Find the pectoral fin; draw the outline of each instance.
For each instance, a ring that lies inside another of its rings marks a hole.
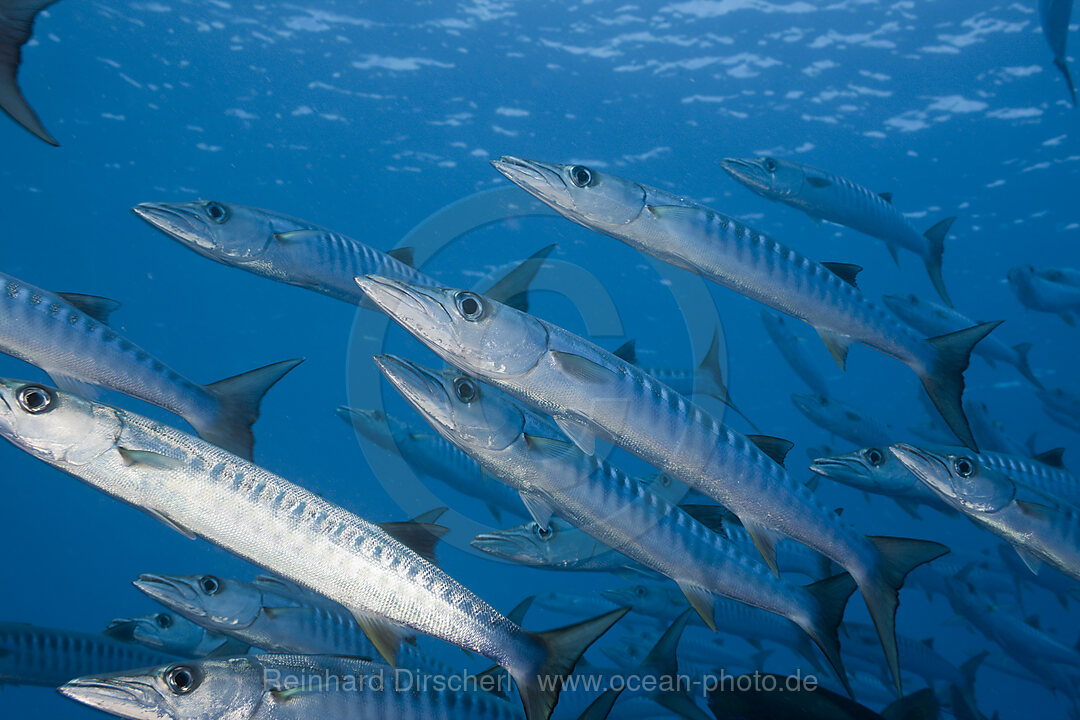
[[[190,530],[178,524],[163,514],[155,510],[144,508],[146,512],[160,521],[167,526],[179,533],[192,540],[197,538],[196,534]]]
[[[842,371],[846,369],[846,359],[852,342],[849,338],[841,336],[826,330],[818,330],[820,336],[823,341]]]
[[[184,463],[176,458],[151,451],[143,450],[128,449],[121,447],[116,447],[124,465],[129,467],[140,466],[162,470],[174,470],[184,467]]]
[[[827,179],[815,176],[807,176],[806,179],[807,183],[812,187],[817,188],[823,188],[831,186],[833,183]]]
[[[536,493],[519,492],[519,494],[529,513],[538,526],[546,530],[550,528],[550,523],[553,511],[546,498]]]
[[[1036,557],[1026,549],[1018,546],[1013,546],[1019,556],[1027,567],[1034,575],[1038,575],[1043,563],[1040,559]]]
[[[579,449],[588,455],[595,455],[595,449],[596,439],[591,429],[581,421],[572,418],[557,417],[553,418],[556,424]]]

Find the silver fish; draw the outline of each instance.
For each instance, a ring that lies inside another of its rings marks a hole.
[[[737,515],[774,571],[776,542],[780,533],[810,547],[841,565],[857,582],[880,631],[889,666],[900,676],[892,635],[899,592],[904,576],[913,568],[948,551],[934,542],[893,538],[866,539],[819,504],[803,485],[794,481],[782,466],[747,438],[726,427],[696,405],[628,363],[557,326],[468,291],[420,286],[387,278],[368,277],[357,282],[384,311],[446,361],[554,417],[560,428],[587,452],[597,435],[638,455],[647,462],[707,494]],[[789,444],[758,439],[776,455]]]
[[[1022,265],[1011,268],[1007,273],[1008,284],[1020,302],[1028,309],[1053,314],[1058,314],[1065,323],[1073,327],[1076,323],[1076,314],[1080,309],[1080,286],[1073,275],[1077,271],[1067,270],[1036,270],[1032,265]]]
[[[340,406],[336,414],[364,437],[386,450],[400,455],[411,468],[418,473],[442,482],[456,491],[482,501],[496,520],[500,522],[504,512],[516,518],[527,518],[528,514],[520,499],[512,489],[485,475],[477,463],[464,452],[437,434],[421,431],[399,418],[388,415],[380,410],[364,410]]]
[[[801,395],[795,394],[790,397],[797,409],[814,424],[833,435],[844,439],[860,447],[872,445],[887,445],[893,440],[893,433],[889,427],[866,415],[853,406],[835,398],[817,395]]]
[[[147,647],[175,656],[191,658],[211,656],[224,657],[246,654],[250,648],[249,644],[237,641],[227,636],[210,630],[178,614],[167,612],[160,612],[149,615],[131,618],[118,618],[111,621],[105,633],[114,636],[124,636]]]
[[[357,619],[364,628],[367,612],[484,655],[506,668],[517,682],[529,720],[547,719],[558,697],[558,679],[568,674],[584,650],[623,615],[624,609],[569,628],[537,634],[524,631],[435,566],[376,526],[277,476],[205,442],[137,415],[36,384],[0,379],[0,433],[19,448],[105,492],[151,514],[191,537],[202,537],[247,560],[359,613]],[[390,641],[367,626],[386,658],[396,654],[387,650]],[[541,688],[544,677],[553,682]]]
[[[55,146],[60,145],[45,128],[22,94],[17,82],[21,59],[21,48],[31,37],[36,16],[57,0],[0,0],[0,108],[27,130],[48,144]]]
[[[920,234],[893,204],[891,193],[876,193],[837,174],[790,160],[764,157],[742,159],[728,158],[721,161],[721,166],[730,176],[762,197],[799,209],[817,221],[825,220],[849,227],[884,242],[897,263],[899,249],[905,249],[917,255],[923,260],[930,279],[941,298],[951,307],[952,303],[947,293],[942,275],[944,241],[956,217],[946,218]]]
[[[182,417],[205,439],[250,460],[254,441],[251,426],[258,419],[260,402],[267,390],[303,360],[283,361],[205,386],[192,382],[107,326],[109,314],[119,305],[113,301],[93,296],[49,293],[0,272],[3,293],[0,297],[0,351],[42,368],[59,386],[87,395],[84,383],[104,387],[158,406]]]
[[[385,718],[406,718],[418,720],[512,720],[522,717],[516,708],[492,692],[483,691],[480,677],[463,675],[448,679],[461,681],[467,690],[448,689],[434,690],[434,678],[352,658],[268,654],[220,660],[187,661],[144,670],[78,678],[61,687],[58,692],[73,700],[123,718],[138,720],[204,720],[209,717],[232,720],[310,720],[314,718],[348,718],[358,720],[381,720]]]
[[[567,217],[583,226],[612,237],[675,266],[693,272],[781,312],[807,322],[817,330],[841,368],[845,367],[850,344],[858,342],[899,360],[913,369],[944,419],[964,445],[977,449],[962,410],[963,378],[972,348],[998,324],[985,323],[951,334],[925,339],[881,307],[866,299],[854,284],[859,267],[846,264],[821,264],[734,219],[673,194],[578,165],[551,164],[505,156],[493,164],[505,176]]]
[[[809,355],[805,340],[790,327],[786,317],[763,309],[760,313],[765,329],[787,363],[813,392],[821,396],[829,396],[828,386],[817,363]]]
[[[713,601],[717,594],[787,617],[804,630],[822,650],[842,678],[837,631],[848,598],[855,588],[854,581],[845,573],[802,588],[784,582],[735,544],[706,528],[676,506],[660,498],[624,472],[593,455],[587,455],[570,442],[525,433],[525,415],[506,395],[455,370],[434,371],[394,356],[380,354],[375,360],[389,381],[441,435],[472,456],[486,470],[520,492],[538,524],[546,527],[552,515],[558,516],[643,565],[674,580],[706,624],[713,628]]]
[[[55,688],[73,678],[81,675],[115,671],[122,668],[161,664],[173,661],[173,656],[152,650],[136,643],[124,642],[106,634],[88,633],[17,623],[0,623],[0,685],[26,685]]]
[[[975,325],[975,322],[953,309],[924,300],[913,294],[905,295],[883,295],[882,300],[885,305],[904,322],[925,336],[930,337],[947,334]],[[1037,387],[1043,387],[1030,367],[1028,357],[1032,343],[1020,343],[1011,347],[992,334],[974,347],[973,353],[982,357],[993,368],[996,362],[1003,362],[1014,366],[1026,379]]]
[[[154,227],[197,253],[214,261],[283,283],[308,289],[365,308],[373,307],[353,281],[355,275],[378,274],[426,284],[435,283],[434,279],[413,267],[413,249],[407,246],[384,252],[344,235],[304,220],[267,210],[218,201],[197,201],[180,203],[141,203],[132,210]],[[542,249],[505,276],[486,292],[492,297],[527,310],[526,289],[555,245]]]
[[[1042,562],[1046,562],[1072,577],[1080,580],[1080,511],[1062,509],[1017,499],[1017,483],[1002,470],[988,466],[976,457],[948,452],[936,452],[899,443],[889,449],[914,474],[943,500],[977,524],[1010,543],[1032,571],[1037,573]]]
[[[1054,65],[1063,74],[1073,106],[1077,105],[1076,90],[1068,67],[1066,50],[1073,0],[1039,0],[1038,5],[1040,20],[1043,32],[1052,52]]]

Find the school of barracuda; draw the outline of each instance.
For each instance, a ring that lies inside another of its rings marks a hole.
[[[1031,343],[1008,345],[993,333],[999,321],[976,322],[953,307],[946,285],[945,242],[956,218],[942,218],[921,233],[891,198],[827,170],[776,157],[717,159],[732,180],[760,196],[881,241],[898,264],[901,249],[921,258],[938,298],[886,294],[879,304],[856,283],[859,266],[814,260],[754,226],[677,194],[584,165],[506,155],[491,163],[497,172],[562,217],[616,241],[758,302],[765,331],[807,390],[790,394],[800,413],[853,450],[812,449],[809,483],[787,457],[792,442],[762,434],[733,401],[721,369],[718,331],[698,367],[647,367],[638,363],[633,340],[611,351],[529,312],[529,288],[556,246],[521,252],[521,262],[486,291],[446,287],[414,266],[411,246],[382,251],[320,225],[267,210],[218,201],[144,202],[132,210],[151,227],[209,260],[384,314],[447,363],[437,369],[391,353],[371,357],[386,380],[418,413],[410,418],[342,405],[335,412],[362,437],[406,459],[416,472],[479,500],[502,529],[476,535],[470,545],[495,559],[554,572],[609,573],[623,582],[596,596],[522,588],[522,604],[504,614],[438,567],[441,507],[407,521],[373,522],[254,464],[254,429],[264,395],[303,362],[290,358],[205,386],[187,378],[108,324],[118,303],[103,297],[53,292],[0,272],[0,351],[45,370],[54,386],[0,377],[0,435],[23,451],[191,537],[203,539],[265,570],[253,579],[146,572],[131,581],[164,609],[142,617],[115,617],[101,633],[0,622],[0,683],[50,687],[78,702],[124,718],[284,719],[621,717],[746,718],[983,718],[974,685],[983,665],[1040,683],[1079,707],[1080,651],[1007,603],[1025,589],[1051,594],[1067,609],[1080,598],[1080,478],[1065,467],[1062,448],[1040,451],[1006,436],[980,403],[964,398],[964,375],[972,355],[1015,368],[1055,422],[1080,432],[1080,398],[1044,385],[1029,362]],[[842,371],[852,343],[867,346],[908,366],[921,382],[929,421],[920,427],[897,428],[833,396],[798,320],[815,330]],[[968,518],[998,552],[951,553],[942,538],[866,536],[814,494],[823,479],[889,499],[916,520],[927,510]],[[721,667],[781,678],[804,668],[819,673],[822,687],[776,694],[658,686],[633,692],[611,686],[560,705],[560,691],[574,673],[610,678],[621,673],[705,677]],[[905,586],[942,598],[996,648],[954,665],[927,642],[897,632],[897,612]],[[0,108],[41,140],[56,145],[14,80],[36,14],[53,0],[0,0]],[[1005,279],[1022,306],[1075,323],[1080,306],[1080,270],[1018,266]],[[1039,0],[1043,30],[1075,103],[1064,48],[1072,2]],[[191,433],[97,400],[99,387],[158,406],[186,421]],[[493,665],[485,672],[464,671],[424,651],[422,636],[439,639]],[[461,687],[400,688],[389,678],[402,669],[462,679]],[[632,476],[601,454],[598,440],[635,455],[657,472]],[[542,631],[524,629],[533,604],[568,616],[567,625]],[[872,622],[844,621],[848,600],[858,590]],[[610,666],[581,659],[599,639]],[[743,434],[721,419],[725,406],[754,432]],[[798,666],[775,662],[778,647],[794,652]]]

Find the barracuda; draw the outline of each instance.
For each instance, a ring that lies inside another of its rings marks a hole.
[[[357,279],[364,290],[384,311],[446,361],[554,417],[559,426],[586,452],[592,451],[596,435],[635,454],[654,466],[708,495],[737,515],[775,572],[775,545],[782,534],[806,545],[838,563],[856,580],[877,626],[893,677],[899,679],[894,627],[899,588],[909,570],[948,551],[934,542],[893,538],[865,538],[815,501],[811,493],[775,461],[790,445],[775,438],[756,438],[774,453],[772,458],[747,438],[720,423],[700,407],[614,355],[554,325],[468,291],[421,286],[387,278]]]
[[[250,646],[197,624],[180,615],[167,612],[159,612],[147,616],[113,619],[105,633],[112,635],[122,635],[143,645],[173,655],[190,658],[211,656],[218,657],[228,657],[247,653]]]
[[[762,310],[760,314],[766,331],[788,364],[813,392],[823,397],[829,397],[828,386],[817,363],[809,356],[805,340],[794,332],[785,316]]]
[[[805,417],[820,428],[859,447],[882,444],[887,445],[892,441],[892,430],[851,405],[827,396],[793,394],[791,398],[793,403]]]
[[[842,369],[851,344],[860,343],[902,361],[918,375],[925,389],[950,428],[967,447],[978,449],[962,410],[963,378],[972,348],[999,323],[985,323],[947,335],[924,339],[883,308],[867,300],[855,285],[856,265],[818,263],[732,218],[668,192],[576,165],[546,163],[507,156],[493,163],[501,173],[569,219],[602,234],[608,235],[659,259],[730,288],[773,309],[810,323],[819,333]]]
[[[505,667],[517,682],[529,720],[547,719],[557,700],[561,682],[587,647],[621,617],[625,609],[567,628],[541,633],[527,633],[441,570],[378,527],[273,474],[194,437],[139,416],[32,383],[0,379],[0,433],[20,449],[106,493],[143,510],[190,537],[201,537],[236,555],[341,604],[353,612],[366,632],[364,614],[373,614],[478,653]],[[376,631],[370,637],[390,660],[396,653],[386,651],[389,641]],[[545,676],[553,681],[542,687]]]
[[[531,435],[525,432],[526,414],[507,396],[452,369],[437,372],[394,356],[382,355],[375,359],[384,375],[442,436],[472,456],[483,468],[520,492],[538,524],[546,527],[552,515],[558,516],[641,564],[676,581],[699,616],[714,630],[713,603],[717,594],[787,617],[805,631],[823,651],[840,678],[844,678],[836,632],[855,584],[846,573],[803,587],[791,585],[775,577],[762,563],[745,554],[739,546],[712,531],[617,468],[563,440]]]
[[[235,267],[265,278],[314,291],[348,303],[371,309],[372,305],[352,280],[357,275],[378,274],[428,284],[436,281],[413,267],[413,248],[403,247],[384,252],[334,231],[303,220],[267,210],[218,201],[195,201],[179,203],[143,203],[132,208],[135,213],[154,227],[198,254],[227,266]],[[551,245],[542,249],[511,271],[486,292],[494,298],[527,309],[526,289],[555,245]],[[483,203],[483,197],[472,201]]]
[[[0,351],[42,368],[61,387],[87,395],[86,383],[107,388],[158,406],[182,417],[205,439],[250,460],[254,442],[251,427],[258,418],[260,402],[268,389],[302,361],[298,359],[280,362],[206,386],[192,382],[107,326],[108,318],[119,303],[95,296],[49,293],[0,272]]]
[[[1018,485],[1006,472],[980,461],[978,457],[946,452],[938,452],[898,443],[889,450],[921,481],[944,501],[974,522],[1010,543],[1034,574],[1044,561],[1076,579],[1080,579],[1080,512],[1017,499]]]

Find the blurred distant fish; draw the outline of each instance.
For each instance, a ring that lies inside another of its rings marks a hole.
[[[1062,388],[1052,388],[1043,390],[1037,393],[1046,414],[1057,423],[1075,432],[1080,433],[1080,396]]]
[[[430,687],[434,678],[394,673],[392,669],[360,659],[325,656],[305,656],[266,654],[226,660],[187,661],[145,670],[91,675],[73,680],[58,690],[65,697],[120,717],[133,719],[164,718],[171,720],[198,720],[208,718],[242,718],[246,720],[304,720],[339,718],[438,718],[442,720],[516,720],[521,712],[497,694],[479,689],[487,687],[476,679],[473,687],[466,676],[451,677],[449,682],[460,681],[465,689],[445,688],[438,692],[421,691],[420,687]]]
[[[17,78],[20,67],[22,46],[31,38],[35,19],[38,13],[57,0],[0,0],[0,106],[11,118],[49,145],[58,146],[58,142],[50,135],[24,97],[17,83]]]
[[[134,212],[154,227],[201,255],[217,262],[283,283],[304,288],[369,309],[374,307],[352,279],[357,276],[376,274],[427,284],[437,284],[434,279],[413,267],[413,247],[401,247],[384,252],[344,235],[303,220],[267,210],[218,201],[195,201],[179,203],[143,203],[134,207]],[[488,296],[524,310],[528,307],[527,288],[555,246],[551,245],[542,249],[512,270],[487,291]],[[483,194],[468,202],[483,203]]]
[[[1042,563],[1046,562],[1074,578],[1080,579],[1080,512],[1017,499],[1017,483],[1001,470],[989,467],[976,457],[945,452],[936,452],[899,443],[890,449],[922,482],[946,502],[980,526],[994,533],[1011,544],[1032,572],[1037,573]]]
[[[55,688],[73,678],[91,673],[111,672],[125,668],[155,665],[170,662],[174,657],[149,649],[139,644],[119,640],[107,634],[88,633],[17,623],[0,623],[0,685],[26,685]]]
[[[229,657],[248,653],[249,644],[237,641],[225,635],[212,631],[177,614],[166,612],[159,612],[151,615],[132,618],[116,618],[109,625],[105,633],[112,634],[123,633],[142,645],[176,656],[190,658],[210,656]]]
[[[489,531],[476,535],[470,543],[472,547],[502,560],[540,569],[568,571],[608,572],[621,576],[637,574],[652,575],[651,571],[588,534],[556,518],[552,518],[546,528],[533,521],[506,529]]]
[[[817,396],[827,397],[829,393],[827,385],[818,365],[809,354],[806,345],[806,341],[791,328],[786,317],[766,310],[761,310],[761,317],[766,330],[773,342],[789,365]]]
[[[1062,73],[1066,82],[1071,101],[1075,107],[1077,103],[1076,92],[1067,63],[1067,54],[1066,50],[1073,0],[1039,0],[1038,9],[1043,32],[1053,54],[1053,63]]]
[[[777,718],[796,718],[803,720],[937,720],[940,716],[940,707],[932,692],[923,690],[895,701],[879,714],[864,706],[799,677],[756,673],[732,678],[708,692],[710,709],[717,720],[773,720]]]
[[[919,506],[925,505],[938,510],[948,510],[948,506],[943,503],[908,471],[905,466],[888,452],[888,443],[877,446],[872,446],[844,454],[817,458],[810,463],[810,471],[866,493],[889,497],[906,512],[919,519]]]
[[[944,241],[956,217],[945,218],[921,235],[892,203],[892,193],[876,193],[839,175],[790,160],[763,157],[742,159],[728,158],[721,161],[722,168],[736,180],[763,197],[801,210],[817,221],[825,220],[846,226],[883,241],[897,262],[899,249],[907,249],[922,258],[931,281],[942,299],[951,307],[952,303],[947,293],[942,275]]]
[[[979,400],[971,399],[964,402],[965,413],[969,419],[973,433],[979,443],[981,452],[994,452],[1020,456],[1031,454],[1028,447],[1009,436],[1001,422],[995,419],[986,403]],[[1044,390],[1037,390],[1036,393],[1041,396]],[[953,445],[950,441],[944,444]]]
[[[899,360],[915,371],[935,406],[964,445],[978,449],[961,407],[964,377],[972,348],[996,327],[996,323],[985,323],[943,336],[925,339],[884,309],[869,301],[855,285],[860,267],[843,263],[818,263],[737,220],[669,192],[577,165],[555,164],[505,156],[493,164],[502,174],[567,217],[590,229],[612,237],[675,266],[697,274],[774,309],[807,322],[816,329],[840,367],[844,369],[851,344],[860,343]]]
[[[1064,322],[1071,326],[1076,326],[1076,314],[1080,309],[1080,271],[1066,268],[1060,269],[1055,268],[1038,270],[1029,264],[1014,267],[1008,271],[1007,279],[1010,287],[1020,302],[1028,309],[1059,315]]]
[[[976,323],[953,309],[941,306],[922,299],[913,294],[906,295],[884,295],[882,299],[885,305],[906,323],[928,337],[946,334],[970,327]],[[1022,343],[1009,347],[993,334],[975,346],[973,353],[982,357],[993,367],[998,361],[1013,365],[1025,378],[1038,387],[1043,387],[1030,368],[1028,357],[1031,347],[1031,343]]]
[[[1028,584],[1042,588],[1055,596],[1064,609],[1069,610],[1069,599],[1080,600],[1080,582],[1048,565],[1043,566],[1037,574],[1029,572],[1019,556],[1010,546],[1001,543],[998,547],[999,554],[1006,569],[1013,575],[1018,591],[1021,585]],[[973,585],[978,586],[977,580],[968,579]]]
[[[800,395],[796,394],[791,396],[793,404],[813,423],[831,434],[844,439],[860,447],[890,444],[893,437],[890,429],[873,418],[864,414],[853,406],[833,398],[816,395]]]
[[[0,297],[0,351],[44,369],[58,386],[85,396],[94,394],[87,384],[104,387],[164,408],[184,418],[204,439],[247,459],[251,459],[254,441],[251,426],[259,417],[261,399],[272,386],[302,361],[298,359],[283,361],[208,385],[197,385],[107,326],[110,314],[120,305],[109,299],[87,295],[50,293],[0,272],[3,293]]]

